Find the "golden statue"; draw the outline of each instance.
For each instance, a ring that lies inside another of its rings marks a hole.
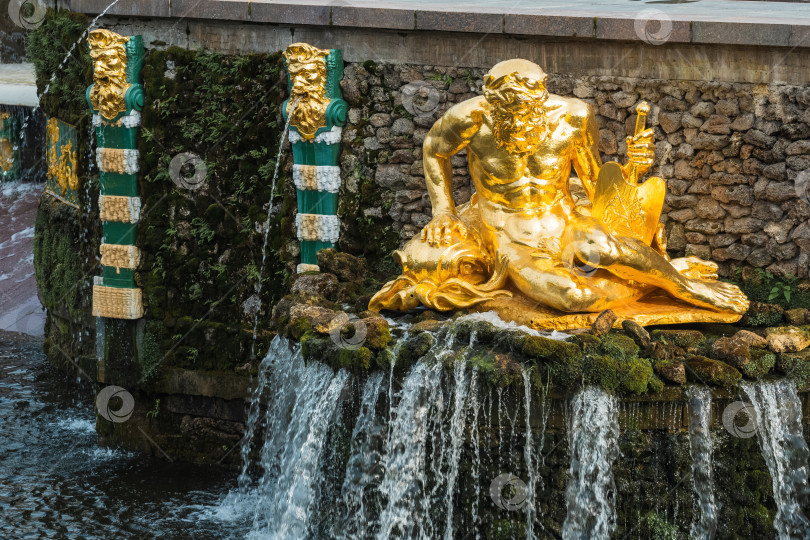
[[[327,126],[327,108],[331,100],[327,95],[327,73],[326,58],[329,54],[328,50],[320,49],[305,43],[296,43],[287,47],[283,55],[287,65],[291,87],[291,95],[286,110],[287,115],[292,114],[290,125],[296,127],[299,133],[303,139],[313,139],[318,129]]]
[[[419,234],[393,255],[403,268],[403,275],[388,284],[371,299],[370,309],[408,310],[421,305],[440,310],[467,308],[497,311],[502,317],[539,328],[558,329],[589,326],[599,312],[609,308],[644,325],[702,321],[734,322],[747,310],[748,300],[736,286],[717,280],[717,264],[692,257],[670,260],[666,252],[664,230],[659,221],[666,190],[665,181],[655,177],[639,184],[639,180],[654,163],[653,129],[644,129],[647,103],[639,104],[635,135],[627,138],[629,164],[601,163],[597,146],[598,128],[591,108],[582,100],[548,94],[544,70],[530,61],[515,59],[496,64],[484,78],[483,95],[453,106],[431,129],[423,144],[424,171],[434,217]],[[457,208],[453,202],[451,156],[465,149],[475,192],[469,202]],[[574,196],[569,179],[573,165],[585,194],[581,200]]]
[[[130,85],[127,81],[126,71],[127,63],[127,55],[125,46],[130,37],[119,35],[108,30],[99,29],[91,31],[88,38],[90,53],[94,63],[94,83],[89,93],[89,100],[94,110],[98,110],[103,118],[111,120],[126,109],[125,95]]]

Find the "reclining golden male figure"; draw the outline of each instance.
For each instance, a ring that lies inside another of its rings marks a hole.
[[[627,137],[629,164],[601,163],[597,147],[598,128],[590,106],[581,100],[549,94],[545,86],[547,75],[533,62],[515,59],[496,64],[484,78],[483,95],[453,106],[432,128],[424,141],[424,168],[434,219],[401,250],[394,253],[405,272],[375,295],[369,308],[405,310],[421,305],[442,310],[456,309],[513,296],[563,312],[595,312],[629,305],[656,290],[668,292],[671,303],[731,315],[734,320],[747,310],[748,300],[736,286],[716,280],[717,265],[694,257],[670,260],[666,253],[663,227],[659,222],[666,189],[664,180],[654,177],[639,185],[637,180],[652,166],[654,155],[653,130],[644,128],[645,103],[640,104],[635,136]],[[470,202],[456,209],[453,201],[451,156],[465,149],[475,192]],[[578,204],[568,184],[572,165],[591,204]]]

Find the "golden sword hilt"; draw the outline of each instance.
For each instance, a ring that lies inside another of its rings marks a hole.
[[[650,110],[649,104],[645,101],[641,101],[636,107],[637,117],[635,127],[634,136],[644,131],[646,124],[646,117]],[[639,177],[638,166],[631,160],[629,169],[628,182],[633,185],[637,185]]]

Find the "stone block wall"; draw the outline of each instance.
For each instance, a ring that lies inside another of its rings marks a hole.
[[[810,87],[663,80],[615,77],[579,77],[550,73],[549,88],[552,93],[581,98],[592,106],[600,128],[599,147],[603,161],[626,161],[625,137],[634,130],[636,104],[643,99],[652,105],[647,124],[655,130],[656,163],[651,173],[665,178],[669,186],[662,220],[666,225],[670,256],[696,255],[719,263],[721,275],[730,276],[740,266],[758,267],[776,275],[807,277],[810,258]],[[362,178],[372,176],[380,195],[372,206],[360,209],[364,217],[389,217],[401,243],[414,236],[431,218],[431,208],[424,181],[421,144],[433,123],[452,105],[480,94],[484,69],[366,62],[347,64],[342,87],[350,107],[348,127],[344,130],[342,166],[346,192],[356,192]],[[472,188],[463,153],[453,157],[453,191],[457,204],[469,199]],[[430,99],[439,100],[431,113],[414,117],[403,102],[404,89],[418,85],[430,85],[421,98],[430,108]],[[341,247],[355,252],[350,240]]]

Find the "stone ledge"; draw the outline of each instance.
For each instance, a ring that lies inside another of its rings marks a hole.
[[[325,26],[468,33],[485,35],[494,34],[589,38],[600,40],[645,42],[637,30],[640,22],[648,21],[650,34],[654,35],[672,25],[663,42],[788,47],[810,47],[810,5],[790,4],[789,8],[758,2],[732,0],[716,4],[657,4],[655,9],[629,5],[603,5],[583,0],[572,0],[570,8],[536,6],[528,8],[512,9],[492,5],[482,0],[468,0],[464,8],[422,0],[406,3],[391,1],[359,2],[336,2],[332,0],[300,0],[294,3],[235,0],[133,0],[115,5],[108,11],[109,15],[136,17],[187,18],[202,20],[241,21],[309,26]],[[69,5],[72,10],[89,14],[100,14],[108,5],[108,0],[73,0]]]
[[[210,372],[189,370],[178,368],[167,368],[162,371],[160,379],[155,386],[155,392],[162,394],[178,394],[194,396],[202,396],[227,400],[242,399],[247,398],[250,394],[250,377],[223,372]]]

